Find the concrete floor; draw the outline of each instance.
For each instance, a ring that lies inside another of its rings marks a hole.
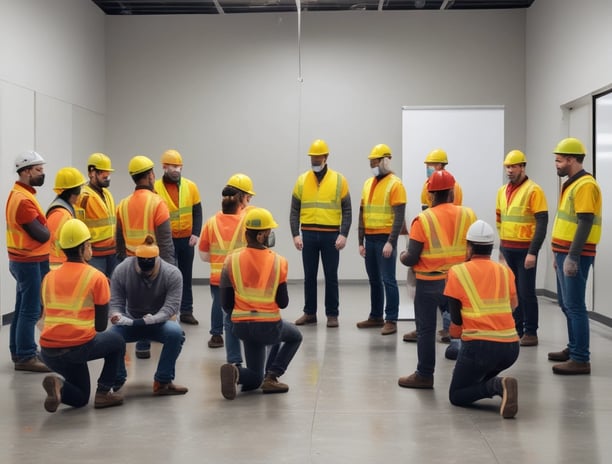
[[[54,415],[43,410],[45,394],[41,385],[43,374],[14,372],[8,354],[8,326],[0,329],[0,342],[5,348],[0,363],[0,463],[54,463],[236,463],[372,463],[376,462],[465,463],[607,463],[612,455],[612,442],[609,431],[612,426],[612,328],[591,322],[592,376],[560,377],[553,374],[546,353],[562,349],[566,341],[565,320],[555,303],[541,298],[540,346],[521,349],[519,360],[508,373],[519,379],[519,411],[516,419],[504,420],[498,415],[499,399],[483,400],[474,408],[455,408],[448,402],[448,387],[454,363],[443,358],[445,345],[439,344],[434,390],[418,391],[398,388],[397,377],[413,372],[416,365],[416,345],[402,342],[401,335],[414,327],[413,321],[400,322],[398,334],[382,337],[377,330],[358,330],[354,324],[368,315],[368,284],[344,284],[341,288],[340,328],[327,330],[321,313],[319,325],[303,327],[304,342],[283,380],[291,386],[288,394],[266,395],[256,392],[241,394],[233,401],[224,400],[220,393],[219,368],[225,359],[224,350],[207,348],[210,295],[208,286],[195,286],[196,314],[202,325],[185,327],[187,340],[177,366],[177,381],[191,389],[185,397],[151,397],[152,378],[160,348],[154,344],[152,360],[135,360],[132,345],[127,346],[131,358],[124,406],[96,411],[92,405],[76,410],[62,405]],[[284,311],[285,318],[293,322],[301,313],[301,285],[290,285],[291,306]],[[101,363],[93,361],[91,368],[94,385]]]

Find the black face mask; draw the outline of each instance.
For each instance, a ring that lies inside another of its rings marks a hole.
[[[45,174],[44,173],[37,176],[33,176],[30,181],[30,185],[34,187],[39,187],[43,185],[44,183],[45,178]]]
[[[150,273],[153,269],[155,265],[156,259],[157,258],[144,258],[138,257],[138,264],[140,268],[143,273]]]

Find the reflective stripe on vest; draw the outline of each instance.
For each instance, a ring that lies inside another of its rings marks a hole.
[[[329,169],[319,184],[313,171],[309,171],[303,174],[298,178],[297,187],[298,198],[301,200],[300,221],[302,224],[331,226],[340,226],[342,217],[341,204],[341,198],[343,182],[343,178],[341,174]]]
[[[111,239],[113,241],[106,246],[114,247],[114,241],[116,220],[115,205],[114,200],[108,189],[104,188],[102,190],[103,199],[97,191],[93,189],[89,184],[82,188],[82,192],[77,204],[85,211],[83,221],[89,228],[91,235],[92,248],[97,248],[96,243]]]
[[[49,255],[50,241],[41,243],[33,239],[25,231],[22,226],[16,223],[17,211],[23,199],[30,201],[36,208],[41,218],[46,216],[43,211],[34,194],[22,186],[16,183],[10,193],[6,205],[6,241],[9,254],[24,257],[31,257]]]
[[[530,242],[535,232],[535,227],[536,223],[534,215],[529,213],[529,202],[536,185],[532,180],[527,179],[513,194],[509,205],[507,201],[506,186],[502,187],[498,193],[498,198],[500,209],[500,219],[501,223],[499,232],[501,240],[505,240],[525,242]]]
[[[162,200],[157,194],[147,190],[143,190],[146,196],[144,203],[140,202],[134,204],[138,198],[133,194],[122,200],[119,205],[118,209],[118,213],[121,219],[127,255],[133,256],[137,247],[144,243],[145,237],[149,235],[155,236],[155,226],[154,221],[156,208]]]
[[[51,269],[55,269],[62,263],[66,261],[66,257],[59,244],[59,233],[64,223],[70,219],[75,217],[75,211],[72,205],[61,198],[56,197],[47,210],[47,219],[49,220],[52,212],[54,216],[60,214],[59,222],[56,224],[49,223],[49,228],[51,233],[50,246],[50,251],[49,260]],[[52,211],[57,209],[60,211]]]
[[[155,190],[165,202],[169,210],[172,233],[173,237],[182,237],[186,234],[191,235],[193,223],[193,204],[190,185],[188,179],[182,179],[177,186],[179,195],[179,205],[177,206],[172,199],[162,179],[155,180]]]
[[[400,180],[394,175],[390,174],[384,178],[376,186],[375,191],[371,194],[375,178],[371,177],[365,182],[363,193],[363,218],[365,229],[378,229],[387,230],[392,227],[394,216],[392,207],[390,203],[390,196],[393,188]]]
[[[210,259],[210,281],[214,284],[219,284],[221,272],[226,257],[229,251],[242,247],[246,245],[244,233],[244,220],[246,215],[242,215],[240,220],[236,227],[232,237],[229,241],[224,240],[219,229],[218,224],[215,217],[211,222],[211,228],[215,237],[210,242],[210,247],[209,251]]]

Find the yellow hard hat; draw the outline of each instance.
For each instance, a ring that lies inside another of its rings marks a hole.
[[[137,155],[130,160],[128,167],[129,174],[132,176],[138,174],[139,174],[154,168],[154,164],[152,160],[145,156],[141,155]]]
[[[310,156],[315,156],[328,155],[329,153],[329,149],[325,141],[321,139],[316,139],[311,145],[308,154]]]
[[[55,180],[54,188],[53,189],[55,193],[59,195],[66,190],[76,187],[84,185],[86,181],[84,177],[79,170],[73,167],[64,167],[59,170],[56,175]]]
[[[252,208],[247,214],[245,218],[245,225],[246,229],[257,230],[265,230],[275,228],[279,226],[275,221],[271,213],[267,209],[261,208]]]
[[[570,137],[562,140],[558,143],[554,151],[554,154],[565,155],[586,156],[586,151],[585,147],[582,142],[578,139]]]
[[[93,166],[96,170],[113,172],[114,170],[111,166],[111,162],[110,158],[106,155],[102,153],[94,153],[90,155],[87,165],[89,166]]]
[[[227,181],[226,185],[233,187],[241,191],[251,195],[255,195],[255,192],[253,190],[253,183],[250,177],[242,173],[238,173],[231,176]]]
[[[59,238],[59,244],[62,249],[66,249],[75,248],[91,238],[91,234],[87,226],[81,220],[72,218],[66,221],[60,229]]]
[[[391,150],[389,146],[385,144],[379,144],[375,146],[374,146],[369,156],[368,155],[368,159],[377,159],[392,155]]]
[[[182,158],[179,152],[173,149],[169,149],[162,154],[161,161],[162,164],[166,164],[182,166],[183,162]]]
[[[442,149],[438,148],[431,151],[426,157],[424,162],[425,164],[432,163],[437,163],[448,164],[447,153]]]
[[[511,150],[507,155],[504,161],[504,166],[508,166],[526,163],[526,158],[523,152],[519,150]]]

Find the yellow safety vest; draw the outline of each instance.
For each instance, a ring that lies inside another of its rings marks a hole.
[[[162,197],[169,209],[172,234],[173,238],[182,238],[191,236],[193,224],[193,205],[201,202],[197,193],[197,188],[193,182],[182,177],[178,185],[179,200],[179,204],[176,205],[168,192],[162,179],[156,179],[154,186],[155,191]]]
[[[534,213],[529,210],[529,201],[533,191],[538,187],[532,180],[528,179],[513,193],[510,204],[508,204],[506,192],[507,186],[505,185],[498,190],[497,203],[500,210],[500,223],[499,234],[501,240],[506,240],[524,242],[530,242],[535,232],[535,227],[536,223]]]
[[[84,216],[83,220],[89,229],[91,234],[92,247],[94,251],[114,251],[115,245],[116,208],[113,196],[108,189],[102,187],[102,194],[104,198],[93,188],[89,185],[85,185],[82,189],[80,196],[76,203],[84,210]],[[106,241],[108,243],[102,248],[96,244]]]
[[[342,217],[341,204],[344,179],[342,175],[328,168],[328,171],[319,184],[316,176],[313,171],[309,171],[299,176],[294,191],[294,196],[301,201],[300,218],[301,225],[340,226]]]
[[[362,195],[363,213],[363,221],[366,230],[381,229],[381,233],[385,233],[390,230],[393,224],[394,216],[390,200],[391,192],[393,188],[397,183],[401,183],[400,179],[393,174],[389,174],[382,179],[376,186],[374,193],[370,199],[370,193],[373,187],[375,178],[371,177],[365,181]]]

